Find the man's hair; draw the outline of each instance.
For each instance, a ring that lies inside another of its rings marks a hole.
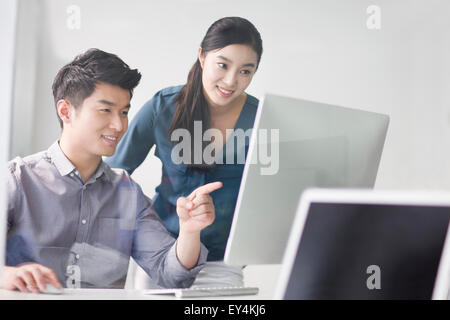
[[[128,65],[116,55],[93,48],[79,55],[71,62],[60,69],[55,78],[52,87],[55,104],[62,99],[66,99],[76,108],[82,105],[83,101],[93,93],[97,83],[107,83],[112,85],[116,85],[124,89],[129,90],[131,99],[133,93],[133,89],[137,86],[142,76],[137,69],[130,69]],[[62,129],[64,122],[58,117]]]

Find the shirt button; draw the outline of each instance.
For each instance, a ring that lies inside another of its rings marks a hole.
[[[86,220],[84,218],[81,222],[83,225],[86,224]]]
[[[73,177],[74,177],[74,173],[70,173],[70,176]]]
[[[80,259],[80,255],[78,254],[77,253],[75,257],[78,261]]]

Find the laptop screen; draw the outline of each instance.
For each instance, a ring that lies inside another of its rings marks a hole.
[[[285,293],[284,299],[431,299],[450,218],[450,208],[444,207],[361,204],[311,203],[308,215]]]

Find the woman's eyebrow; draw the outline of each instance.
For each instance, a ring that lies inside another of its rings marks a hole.
[[[217,57],[231,63],[234,62],[228,58],[221,55],[217,56]],[[253,67],[254,69],[255,65],[254,63],[248,63],[241,66],[242,67]]]

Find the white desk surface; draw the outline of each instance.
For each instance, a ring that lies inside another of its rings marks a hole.
[[[178,299],[173,296],[163,295],[147,295],[143,294],[143,290],[117,289],[64,289],[64,293],[59,295],[43,294],[24,293],[17,291],[0,290],[0,300],[167,300]],[[244,281],[246,286],[256,286],[260,289],[258,295],[234,296],[196,298],[198,299],[231,300],[235,299],[242,300],[272,300],[278,276],[280,265],[256,265],[254,266],[247,266],[244,270]],[[192,301],[197,299],[188,299]]]
[[[59,295],[25,293],[15,291],[0,290],[0,300],[167,300],[180,299],[170,295],[145,295],[142,290],[108,289],[64,289],[64,293]],[[268,300],[272,299],[259,294],[258,295],[240,296],[217,297],[195,298],[194,300],[200,299],[229,300],[237,299],[242,300]],[[191,298],[187,300],[192,300]]]

